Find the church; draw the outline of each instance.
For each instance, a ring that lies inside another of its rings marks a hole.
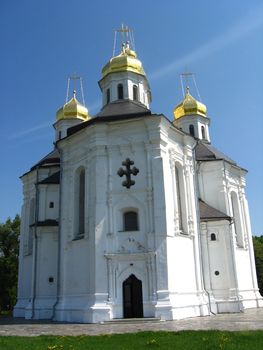
[[[125,318],[154,318],[164,320],[171,320],[215,314],[241,312],[245,309],[263,307],[263,300],[258,290],[248,206],[245,193],[247,171],[214,147],[209,136],[210,119],[205,105],[192,96],[192,91],[186,88],[183,99],[174,109],[173,122],[162,114],[155,114],[150,110],[151,96],[150,86],[141,62],[129,42],[124,40],[119,54],[113,56],[103,68],[99,85],[102,97],[102,109],[94,116],[90,116],[84,104],[79,102],[76,91],[57,112],[54,127],[55,132],[53,150],[38,162],[21,177],[23,185],[23,199],[20,241],[18,294],[13,316],[29,319],[47,319],[70,322],[96,323]]]

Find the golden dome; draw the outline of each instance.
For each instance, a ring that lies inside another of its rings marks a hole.
[[[129,71],[140,74],[145,76],[145,73],[140,60],[138,60],[135,51],[131,50],[129,46],[129,45],[128,41],[126,44],[123,44],[122,50],[120,54],[110,59],[110,61],[104,66],[102,70],[102,74],[103,78],[107,75],[114,72],[122,72]]]
[[[89,119],[90,119],[87,108],[80,103],[76,98],[76,92],[74,89],[73,93],[73,97],[62,107],[57,111],[56,116],[56,120],[69,119],[77,118],[82,120],[85,121]]]
[[[174,111],[174,115],[175,119],[178,119],[184,116],[189,115],[199,115],[205,117],[206,117],[207,108],[204,104],[198,101],[191,96],[189,92],[189,88],[187,86],[187,88],[184,100],[175,107]]]

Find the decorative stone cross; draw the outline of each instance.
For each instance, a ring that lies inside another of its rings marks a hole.
[[[132,175],[136,176],[139,172],[139,169],[135,167],[135,166],[131,168],[131,164],[132,166],[134,163],[134,161],[133,161],[128,158],[126,158],[126,160],[122,162],[122,165],[126,167],[126,169],[125,171],[122,167],[118,170],[117,174],[121,177],[124,175],[126,176],[126,180],[122,182],[122,186],[127,187],[128,189],[135,184],[135,180],[131,180],[131,175]]]

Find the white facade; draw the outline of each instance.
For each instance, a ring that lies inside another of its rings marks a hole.
[[[206,120],[207,136],[204,143],[176,127],[162,115],[151,114],[148,109],[150,96],[147,80],[133,72],[119,72],[108,76],[100,83],[104,93],[109,87],[116,92],[116,85],[122,79],[125,86],[123,99],[133,108],[129,87],[136,81],[139,87],[139,103],[145,107],[138,114],[130,112],[118,117],[111,114],[95,117],[70,129],[67,135],[58,141],[55,150],[41,161],[22,177],[24,188],[24,201],[22,213],[18,297],[14,312],[15,316],[28,318],[75,322],[97,322],[126,317],[156,317],[167,320],[206,315],[223,312],[238,312],[246,308],[263,306],[262,299],[258,291],[247,202],[245,196],[245,171],[227,158],[217,157],[215,151],[213,161],[205,159],[205,152],[213,152],[213,148],[206,149],[209,138],[208,124]],[[122,185],[125,176],[121,178],[117,173],[127,158],[133,161],[139,172],[131,177],[135,182],[129,189]],[[110,107],[103,92],[103,106]],[[63,131],[65,124],[61,120],[59,128]],[[119,103],[111,92],[114,103]],[[192,122],[199,124],[196,118]]]

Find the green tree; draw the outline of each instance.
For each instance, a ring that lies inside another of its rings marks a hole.
[[[262,296],[263,294],[263,236],[254,236],[253,239],[254,248],[255,256],[256,269],[257,273],[259,289]]]
[[[0,223],[0,311],[11,311],[16,301],[17,286],[18,272],[18,264],[19,242],[20,220],[19,214],[12,221],[9,217],[5,223]]]

